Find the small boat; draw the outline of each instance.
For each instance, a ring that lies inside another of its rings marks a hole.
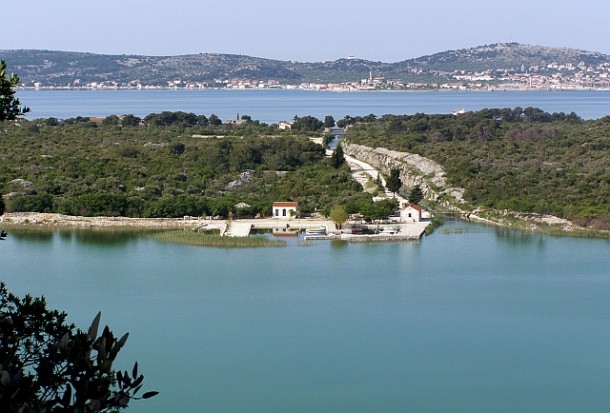
[[[325,235],[326,233],[326,227],[324,226],[319,227],[321,228],[306,229],[305,234],[308,235]]]
[[[387,227],[378,233],[381,235],[394,235],[397,231],[398,233],[398,229],[389,227]]]

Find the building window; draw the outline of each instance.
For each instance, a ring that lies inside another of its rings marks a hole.
[[[282,214],[285,218],[286,214],[286,209],[283,209],[283,214]]]

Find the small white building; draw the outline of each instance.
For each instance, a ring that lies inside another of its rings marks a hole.
[[[402,207],[400,213],[400,217],[402,222],[411,223],[416,223],[422,221],[422,215],[423,209],[419,206],[415,204],[411,204],[405,203]]]
[[[272,213],[274,218],[286,219],[290,219],[297,216],[298,210],[298,202],[274,202],[272,206]]]
[[[286,121],[282,121],[278,123],[278,128],[281,130],[291,130],[293,122]]]

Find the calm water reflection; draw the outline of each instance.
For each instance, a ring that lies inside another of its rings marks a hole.
[[[137,358],[146,377],[146,386],[163,392],[155,399],[133,404],[130,412],[286,412],[291,411],[382,412],[542,412],[605,411],[610,404],[610,275],[609,240],[558,238],[456,222],[451,222],[420,242],[380,244],[303,243],[301,239],[290,239],[288,248],[245,250],[199,248],[160,243],[134,234],[69,232],[38,234],[13,232],[1,246],[2,278],[15,293],[45,294],[51,306],[66,310],[74,322],[85,327],[98,310],[117,333],[128,331],[132,334],[121,358],[127,365]]]

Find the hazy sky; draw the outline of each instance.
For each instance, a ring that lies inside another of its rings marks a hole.
[[[333,60],[350,55],[374,61],[395,62],[438,52],[501,42],[514,42],[546,46],[571,47],[610,54],[610,0],[555,0],[551,1],[521,0],[500,1],[486,0],[370,0],[260,0],[249,2],[238,0],[104,0],[29,0],[15,3],[8,15],[3,17],[0,49],[45,49],[117,54],[171,55],[195,53],[231,53],[284,60],[307,61],[322,61]]]

